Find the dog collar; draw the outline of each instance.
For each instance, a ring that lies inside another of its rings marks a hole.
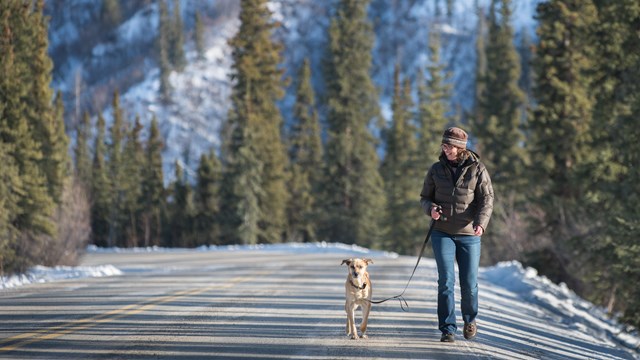
[[[350,284],[354,287],[360,290],[364,290],[365,289],[367,284],[366,282],[360,287],[353,283],[353,281],[350,281]]]

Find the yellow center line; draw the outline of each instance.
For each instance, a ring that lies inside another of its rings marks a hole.
[[[87,318],[70,321],[64,324],[17,335],[0,340],[0,344],[4,344],[15,341],[16,343],[0,347],[0,352],[6,352],[15,350],[30,344],[45,340],[54,339],[65,335],[83,330],[104,323],[108,323],[126,316],[138,314],[142,312],[150,310],[159,305],[189,296],[194,296],[215,289],[224,289],[232,287],[240,283],[249,281],[258,277],[273,272],[271,271],[264,271],[253,276],[247,277],[237,277],[225,284],[219,285],[213,285],[205,287],[179,291],[171,295],[166,295],[154,298],[148,301],[128,305],[118,309],[111,310],[106,313]]]

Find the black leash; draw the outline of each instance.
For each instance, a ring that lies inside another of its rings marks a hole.
[[[373,304],[378,304],[383,303],[389,300],[396,299],[400,302],[401,309],[406,312],[405,305],[407,308],[409,307],[407,302],[403,296],[409,285],[413,277],[422,257],[427,244],[431,235],[435,221],[432,219],[429,229],[424,241],[417,260],[411,275],[403,291],[398,295],[381,300],[377,301],[368,301]]]

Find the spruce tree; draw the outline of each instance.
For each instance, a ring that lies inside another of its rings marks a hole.
[[[593,27],[597,20],[597,12],[591,0],[577,2],[561,0],[555,0],[538,4],[536,17],[539,22],[538,33],[539,40],[533,65],[536,76],[533,92],[536,100],[536,105],[529,119],[530,138],[528,147],[532,161],[530,169],[528,190],[529,200],[541,214],[534,225],[537,233],[551,240],[545,252],[555,260],[538,267],[545,270],[545,275],[553,279],[563,276],[565,282],[575,281],[572,277],[579,278],[586,273],[584,263],[576,250],[590,242],[590,237],[585,235],[592,231],[596,225],[585,201],[587,193],[585,189],[590,181],[583,171],[594,161],[591,140],[593,128],[593,114],[594,96],[590,89],[593,83],[594,55]]]
[[[388,235],[383,247],[404,254],[412,254],[419,243],[424,225],[424,216],[415,195],[422,182],[423,169],[416,166],[416,159],[418,155],[417,130],[413,125],[412,113],[413,103],[411,99],[411,86],[408,80],[401,84],[398,65],[396,65],[394,76],[394,94],[392,104],[393,117],[390,126],[385,132],[386,148],[385,157],[380,168],[384,181],[387,203],[385,226],[388,231]]]
[[[163,103],[168,103],[171,98],[171,86],[169,80],[169,76],[171,71],[171,67],[169,55],[170,40],[171,34],[169,18],[167,7],[165,1],[161,0],[159,3],[159,19],[158,38],[157,42],[158,52],[159,78],[159,89],[160,97]]]
[[[43,151],[47,156],[44,165],[44,169],[48,179],[49,192],[56,203],[61,204],[62,193],[65,184],[71,175],[71,159],[68,152],[69,144],[69,139],[66,134],[64,118],[64,105],[62,96],[62,92],[58,91],[54,101],[54,113],[53,120],[50,127],[50,132],[48,138],[43,147]]]
[[[102,0],[101,18],[104,24],[109,28],[115,28],[120,22],[122,17],[121,12],[119,0]]]
[[[598,25],[593,29],[596,48],[594,57],[596,70],[591,88],[596,100],[593,110],[593,121],[590,133],[592,153],[592,162],[581,171],[591,182],[585,186],[586,193],[583,202],[588,211],[602,214],[593,223],[593,237],[579,244],[578,250],[587,257],[589,266],[588,279],[591,291],[582,295],[596,303],[606,306],[610,313],[622,314],[623,321],[636,327],[640,326],[640,293],[635,285],[640,278],[640,252],[636,244],[635,237],[640,227],[640,213],[636,205],[639,200],[640,172],[634,164],[639,164],[640,137],[636,129],[640,108],[640,70],[637,65],[640,61],[640,41],[634,32],[640,20],[640,5],[637,1],[626,0],[613,2],[593,0],[598,12]]]
[[[176,160],[175,167],[175,180],[172,186],[172,195],[173,201],[170,205],[170,213],[171,225],[169,245],[175,247],[193,247],[196,245],[194,241],[194,228],[195,206],[193,196],[193,189],[189,183],[185,178],[185,174],[182,168]]]
[[[488,21],[488,34],[484,54],[486,65],[483,77],[479,79],[483,92],[477,95],[477,112],[471,123],[472,134],[477,137],[477,151],[489,171],[496,194],[491,230],[484,237],[488,246],[483,248],[484,258],[492,262],[513,258],[521,255],[515,249],[520,246],[514,245],[527,239],[521,235],[525,226],[522,216],[525,212],[523,208],[528,180],[524,172],[528,162],[528,155],[525,149],[525,94],[519,86],[521,78],[521,62],[514,43],[514,33],[511,24],[511,0],[492,0],[490,7]],[[481,68],[476,71],[481,75]]]
[[[594,101],[588,89],[592,81],[589,72],[593,65],[593,52],[590,28],[596,20],[596,10],[591,1],[571,2],[556,0],[538,5],[537,10],[539,44],[537,48],[534,68],[537,75],[534,89],[537,105],[529,122],[531,133],[530,146],[534,172],[531,178],[540,190],[534,200],[540,203],[545,210],[546,226],[557,239],[567,239],[575,228],[571,222],[579,212],[577,207],[571,208],[574,203],[584,195],[579,185],[580,179],[576,177],[578,169],[586,154],[590,153],[589,140],[592,121],[591,114]]]
[[[105,121],[101,113],[99,112],[96,127],[96,136],[94,140],[91,185],[91,223],[93,243],[97,246],[106,247],[111,247],[115,245],[109,235],[110,225],[110,211],[112,204],[113,198],[111,181],[109,176],[110,172],[106,159],[107,157],[107,151],[105,135]]]
[[[470,124],[472,132],[477,136],[482,134],[482,127],[486,122],[481,105],[484,101],[483,97],[486,91],[487,58],[485,48],[487,21],[486,15],[482,7],[477,6],[476,11],[478,18],[475,48],[476,55],[475,70],[475,78],[474,99],[472,113],[471,117],[473,118]],[[476,144],[476,150],[482,153],[482,144]]]
[[[369,73],[372,61],[371,56],[373,41],[373,32],[366,13],[368,1],[354,0],[343,0],[339,2],[336,14],[331,21],[329,30],[328,63],[325,68],[327,112],[327,135],[326,154],[327,170],[325,174],[323,197],[326,214],[322,228],[322,238],[334,241],[379,247],[381,243],[381,227],[385,206],[383,182],[378,170],[379,160],[376,150],[376,140],[368,128],[380,117],[377,93]]]
[[[220,204],[220,197],[219,192],[221,173],[221,164],[213,150],[206,154],[202,154],[197,171],[197,180],[195,192],[196,213],[196,245],[218,244],[220,235],[219,228],[218,219]]]
[[[78,125],[76,131],[76,144],[74,149],[75,167],[76,176],[85,187],[90,188],[91,180],[91,150],[89,145],[91,126],[89,113],[85,112],[81,122]]]
[[[133,125],[126,134],[126,140],[123,151],[123,172],[127,176],[123,176],[120,186],[123,196],[123,228],[124,244],[128,247],[133,247],[141,245],[141,241],[140,237],[141,231],[140,221],[142,210],[142,204],[140,201],[142,194],[143,173],[144,155],[143,146],[140,140],[140,134],[143,128],[140,122],[139,116],[136,116]]]
[[[511,24],[511,0],[492,0],[488,33],[488,42],[486,48],[487,68],[484,81],[485,91],[481,94],[479,107],[482,113],[481,117],[486,122],[481,124],[476,123],[474,129],[478,131],[478,142],[482,144],[480,154],[492,177],[492,182],[499,188],[506,190],[517,189],[524,181],[523,172],[526,161],[526,155],[523,145],[524,138],[523,129],[524,94],[518,85],[520,78],[520,60],[514,44],[513,30]],[[495,6],[500,1],[500,17],[497,17]]]
[[[449,75],[440,59],[440,44],[439,35],[430,33],[429,54],[429,63],[426,68],[428,77],[425,81],[421,71],[418,76],[418,100],[417,123],[419,140],[417,162],[415,166],[419,168],[424,175],[433,163],[437,162],[441,151],[442,132],[451,120],[447,115],[451,93],[451,85],[447,83]]]
[[[2,54],[0,64],[3,75],[0,79],[0,101],[3,105],[3,111],[0,115],[0,140],[8,146],[9,155],[14,159],[22,185],[22,191],[16,194],[18,207],[13,225],[22,233],[26,235],[22,249],[33,249],[39,246],[37,239],[39,235],[55,235],[56,227],[52,220],[55,203],[48,191],[46,175],[42,168],[43,159],[41,138],[38,131],[42,122],[30,124],[39,114],[49,119],[53,116],[49,97],[47,104],[42,97],[44,92],[51,95],[51,89],[45,89],[42,79],[46,77],[47,64],[31,63],[35,60],[45,60],[39,57],[34,59],[35,54],[41,54],[42,34],[41,14],[34,14],[36,10],[20,1],[11,0],[3,2],[0,8],[0,49]],[[20,254],[26,256],[30,254]]]
[[[113,119],[110,131],[110,140],[108,148],[108,161],[109,177],[111,184],[112,197],[109,221],[109,231],[110,243],[122,247],[126,246],[124,241],[123,230],[126,221],[124,200],[125,194],[125,184],[127,175],[124,169],[124,163],[123,152],[125,140],[125,134],[124,115],[120,105],[119,91],[115,91],[112,103],[112,111]]]
[[[254,243],[259,242],[281,242],[286,228],[286,217],[285,210],[288,199],[286,187],[286,154],[281,137],[282,118],[276,103],[283,95],[282,72],[279,68],[281,46],[271,39],[274,26],[265,0],[242,0],[241,5],[239,31],[231,40],[233,62],[232,77],[235,82],[232,92],[232,106],[224,129],[230,129],[230,133],[224,134],[223,159],[225,166],[223,184],[222,211],[225,215],[223,233],[226,242]]]
[[[195,20],[194,41],[195,45],[197,54],[199,60],[205,59],[205,54],[204,31],[204,27],[200,13],[195,13]]]
[[[0,275],[3,276],[16,270],[14,265],[17,263],[16,254],[16,242],[18,238],[18,230],[14,227],[15,217],[19,210],[17,194],[21,191],[21,181],[18,174],[18,170],[11,156],[7,145],[0,139],[0,161],[3,165],[0,174]],[[0,101],[0,114],[3,114],[3,105]]]
[[[296,93],[296,102],[294,106],[294,113],[292,129],[289,138],[289,159],[291,176],[289,180],[288,188],[291,195],[291,199],[288,206],[288,220],[289,226],[288,239],[295,241],[316,241],[317,223],[316,219],[318,211],[316,195],[321,181],[322,161],[323,152],[321,140],[320,127],[315,102],[315,95],[311,82],[311,69],[309,60],[305,59],[299,72]]]
[[[182,15],[180,7],[180,0],[173,0],[173,21],[171,22],[169,36],[169,59],[174,69],[179,72],[183,71],[186,65],[186,58],[184,50],[184,35]]]
[[[43,0],[38,0],[29,17],[30,26],[27,35],[32,38],[32,42],[25,42],[22,61],[29,64],[30,79],[24,79],[29,85],[29,94],[25,99],[27,104],[26,113],[34,139],[45,156],[39,161],[39,166],[46,179],[49,194],[56,204],[60,203],[63,184],[68,175],[69,158],[67,150],[68,142],[64,127],[63,105],[60,93],[54,108],[52,102],[54,93],[50,86],[53,63],[48,54],[48,26],[46,18],[43,16],[44,6]]]
[[[145,156],[141,198],[142,208],[142,212],[143,246],[157,246],[161,244],[163,226],[165,221],[166,202],[165,195],[162,156],[163,143],[158,126],[157,118],[154,116],[151,122],[145,149]]]

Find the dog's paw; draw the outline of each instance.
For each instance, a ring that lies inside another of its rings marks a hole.
[[[368,335],[364,334],[363,333],[360,337],[363,339],[368,339]]]
[[[350,334],[350,339],[353,340],[359,340],[359,338],[357,334]]]

